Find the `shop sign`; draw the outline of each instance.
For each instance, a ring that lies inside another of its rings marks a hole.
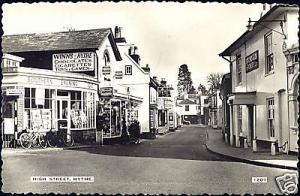
[[[100,89],[100,96],[104,97],[108,97],[113,96],[113,87],[103,87],[101,88]]]
[[[58,71],[64,71],[79,72],[90,71],[94,71],[95,59],[95,53],[93,52],[80,52],[76,53],[63,53],[53,54],[52,57],[53,66],[53,70]]]
[[[50,78],[36,77],[29,76],[28,78],[28,82],[31,83],[36,84],[49,85],[53,84],[53,79]]]
[[[110,75],[111,73],[111,67],[109,66],[103,66],[102,69],[102,74],[105,75]]]
[[[250,72],[258,68],[259,64],[258,59],[258,50],[249,55],[245,58],[246,69],[246,73]]]
[[[122,79],[123,77],[123,72],[121,71],[116,71],[115,74],[115,79]]]
[[[6,95],[9,96],[17,96],[25,94],[24,93],[24,88],[8,88],[10,89],[6,89]]]

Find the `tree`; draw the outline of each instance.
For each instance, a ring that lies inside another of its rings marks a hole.
[[[209,91],[213,91],[217,89],[220,89],[221,81],[221,80],[223,76],[223,74],[221,73],[210,73],[207,77],[207,83],[209,87]]]
[[[178,88],[178,95],[181,96],[184,92],[189,93],[191,88],[192,88],[192,84],[191,73],[188,69],[188,66],[186,64],[182,64],[179,68],[178,79],[177,90]]]
[[[200,83],[198,87],[198,91],[203,95],[209,94],[208,93],[208,92],[205,85],[204,85]]]

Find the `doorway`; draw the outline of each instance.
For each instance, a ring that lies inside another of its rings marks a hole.
[[[68,96],[57,96],[56,108],[57,114],[57,127],[58,131],[65,131],[69,134],[71,134],[70,127],[70,97]]]

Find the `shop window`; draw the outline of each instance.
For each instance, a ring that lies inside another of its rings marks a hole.
[[[242,132],[242,107],[243,106],[239,105],[237,107],[237,120],[238,126],[237,124],[238,132]]]
[[[49,131],[52,127],[52,121],[53,117],[52,115],[54,111],[53,102],[55,101],[51,98],[54,96],[52,96],[55,92],[55,90],[51,89],[46,89],[38,88],[40,89],[32,88],[25,88],[24,103],[24,128],[30,129],[36,131]]]
[[[185,111],[189,111],[189,105],[185,105]]]
[[[236,55],[236,76],[237,84],[241,84],[242,80],[242,59],[240,54]]]
[[[88,129],[95,128],[95,110],[96,110],[94,93],[87,92],[73,91],[70,93],[71,97],[71,109],[70,113],[71,123],[71,129]]]
[[[270,137],[275,137],[274,119],[275,110],[274,107],[274,98],[268,98],[267,101],[267,107],[268,115],[267,113],[268,129]]]
[[[132,65],[126,65],[125,68],[125,75],[132,75]]]
[[[266,60],[265,64],[266,62],[265,70],[266,74],[267,74],[271,73],[274,69],[273,57],[272,46],[272,33],[269,33],[265,35],[265,52]]]

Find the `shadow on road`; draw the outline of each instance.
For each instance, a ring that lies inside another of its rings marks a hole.
[[[116,156],[139,157],[163,158],[176,159],[194,160],[213,161],[231,161],[217,155],[213,154],[206,150],[205,143],[205,130],[198,127],[186,127],[185,129],[178,132],[174,132],[157,138],[153,140],[145,140],[140,144],[125,144],[105,145],[101,146],[84,148],[72,149],[67,149],[69,150],[84,151],[95,154],[107,155]]]

